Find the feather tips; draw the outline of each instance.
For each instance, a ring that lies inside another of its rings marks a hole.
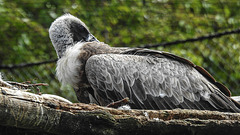
[[[221,110],[224,103],[227,105],[230,100],[225,100],[221,92],[217,88],[195,69],[191,66],[165,57],[156,57],[120,54],[103,54],[99,55],[95,55],[89,58],[86,64],[86,72],[89,82],[93,88],[100,88],[93,90],[97,93],[105,92],[104,93],[112,92],[119,99],[129,97],[132,104],[131,108],[156,109],[172,109],[176,108],[191,109],[204,109],[211,110],[212,108]],[[115,100],[113,97],[107,97],[109,102]],[[92,81],[95,76],[98,81]],[[92,73],[96,73],[93,77]],[[218,99],[220,103],[217,103]],[[221,95],[219,99],[219,94]]]

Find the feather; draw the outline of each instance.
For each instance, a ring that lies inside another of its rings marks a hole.
[[[97,89],[96,85],[100,85],[103,86],[102,90],[115,96],[108,96],[109,102],[118,99],[129,97],[131,102],[131,108],[154,109],[172,109],[176,108],[191,109],[226,110],[239,111],[230,100],[225,97],[227,96],[223,94],[217,88],[195,69],[186,64],[181,64],[177,61],[163,57],[157,58],[148,56],[148,57],[136,55],[107,54],[106,54],[102,54],[98,55],[95,55],[89,58],[86,64],[86,72],[87,78],[91,78],[92,71],[96,74],[97,79],[107,75],[110,80],[105,79],[101,79],[103,84],[89,81],[92,87]],[[109,73],[113,73],[113,69],[118,73],[120,72],[119,76]],[[227,107],[229,103],[234,106],[231,110]],[[109,82],[112,82],[113,87],[107,87]],[[160,66],[166,63],[168,64],[165,66]],[[182,72],[177,72],[180,68]],[[108,67],[103,70],[103,67]],[[105,61],[100,63],[99,61]],[[140,69],[144,68],[144,71]],[[193,77],[190,75],[196,75]],[[100,92],[102,91],[94,90]]]

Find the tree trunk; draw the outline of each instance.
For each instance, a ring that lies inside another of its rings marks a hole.
[[[131,135],[134,134],[163,134],[161,135],[170,134],[179,134],[193,135],[200,134],[227,134],[231,135],[240,133],[240,113],[225,113],[214,111],[183,110],[179,109],[169,110],[122,110],[80,103],[71,103],[56,96],[46,95],[39,95],[19,90],[12,90],[12,89],[0,86],[0,135],[9,134],[33,134],[37,135],[44,134],[48,135],[53,134],[100,134],[104,135],[127,134]]]

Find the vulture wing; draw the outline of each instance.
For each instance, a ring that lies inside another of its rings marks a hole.
[[[87,78],[94,91],[95,100],[101,105],[106,105],[112,102],[120,100],[126,97],[130,98],[130,107],[134,109],[172,109],[176,108],[206,110],[213,110],[235,112],[240,112],[239,105],[230,98],[227,88],[217,82],[203,69],[180,57],[167,53],[145,49],[133,49],[122,54],[105,54],[95,55],[89,58],[85,67]]]

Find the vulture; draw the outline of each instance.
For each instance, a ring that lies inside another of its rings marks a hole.
[[[56,70],[56,75],[58,79],[63,85],[68,84],[72,86],[80,103],[94,103],[103,106],[119,101],[125,98],[129,98],[129,102],[125,103],[132,109],[139,109],[160,110],[180,108],[181,109],[187,109],[208,110],[226,112],[240,112],[240,104],[230,97],[230,91],[222,84],[218,82],[204,69],[194,64],[188,60],[167,52],[160,51],[141,48],[117,47],[112,47],[100,41],[91,34],[87,26],[79,19],[69,14],[66,14],[56,19],[51,25],[49,29],[49,35],[52,43],[56,51],[58,58]]]

